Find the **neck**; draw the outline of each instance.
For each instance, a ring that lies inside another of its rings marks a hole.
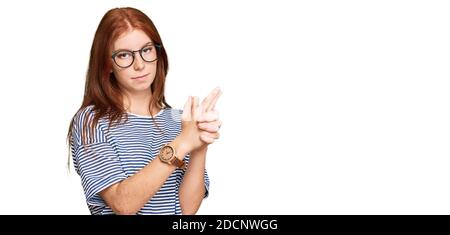
[[[158,111],[156,107],[153,108],[152,113],[150,113],[149,107],[150,103],[152,100],[152,95],[151,91],[144,91],[146,92],[132,93],[127,92],[124,96],[124,106],[126,111],[132,113],[145,116],[155,116]]]

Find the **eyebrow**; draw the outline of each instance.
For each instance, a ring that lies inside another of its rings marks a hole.
[[[112,52],[112,54],[113,54],[120,51],[133,51],[135,50],[127,49],[119,49]],[[145,46],[154,45],[154,43],[150,41],[150,42],[145,43],[141,48],[141,49],[145,47]]]

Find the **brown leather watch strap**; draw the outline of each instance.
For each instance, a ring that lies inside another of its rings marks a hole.
[[[185,162],[184,161],[179,159],[176,157],[174,157],[171,162],[171,164],[175,165],[176,166],[181,169],[183,169],[185,165]]]

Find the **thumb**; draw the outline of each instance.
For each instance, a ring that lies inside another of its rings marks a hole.
[[[194,98],[193,96],[192,103],[191,118],[194,120],[198,120],[200,116],[201,112],[201,107],[199,105],[199,99],[196,95]]]
[[[189,96],[187,101],[186,102],[184,106],[182,117],[182,121],[191,121],[192,119],[191,113],[192,113],[191,109],[192,103],[192,98],[193,97]]]

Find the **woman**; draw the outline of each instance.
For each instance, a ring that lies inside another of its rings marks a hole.
[[[165,79],[168,68],[168,59],[162,42],[157,30],[151,20],[141,11],[131,8],[116,8],[107,12],[102,19],[96,32],[91,50],[83,103],[71,121],[68,137],[75,168],[81,179],[88,206],[92,214],[195,214],[200,206],[203,199],[208,195],[209,181],[205,166],[207,146],[220,136],[218,132],[221,124],[214,107],[221,92],[217,87],[199,104],[198,97],[189,97],[182,111],[173,109],[167,104],[164,94]]]

